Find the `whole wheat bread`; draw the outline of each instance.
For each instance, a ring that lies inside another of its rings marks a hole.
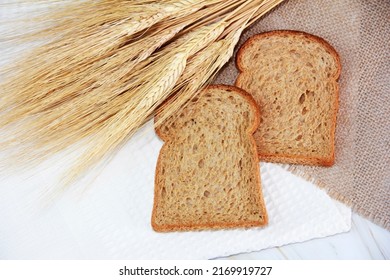
[[[256,105],[252,97],[240,89],[231,86],[218,85],[210,86],[195,98],[175,116],[172,117],[156,128],[156,132],[165,143],[160,152],[156,169],[154,203],[152,218],[152,226],[154,230],[159,232],[189,230],[212,229],[261,226],[267,224],[267,216],[261,188],[256,146],[253,136],[259,121],[259,113]]]
[[[256,35],[250,38],[240,49],[237,55],[236,63],[240,73],[235,84],[252,95],[260,107],[261,115],[260,125],[255,134],[256,141],[260,160],[287,163],[330,166],[334,164],[334,138],[338,105],[338,80],[341,69],[340,59],[334,48],[321,38],[305,33],[297,31],[274,31]]]

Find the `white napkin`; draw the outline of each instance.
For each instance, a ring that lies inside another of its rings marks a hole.
[[[102,171],[85,193],[77,191],[69,191],[47,207],[42,196],[48,185],[53,184],[65,167],[60,157],[28,173],[0,178],[0,258],[5,259],[206,259],[253,251],[335,234],[349,230],[351,225],[351,212],[349,208],[335,203],[326,193],[315,186],[291,174],[278,165],[261,164],[261,175],[264,194],[269,217],[269,224],[266,228],[226,230],[177,233],[157,233],[152,230],[150,222],[153,199],[155,165],[162,142],[155,134],[151,122],[127,144]],[[82,185],[74,187],[82,189]]]

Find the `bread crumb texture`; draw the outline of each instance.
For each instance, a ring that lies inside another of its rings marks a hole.
[[[260,108],[261,114],[260,124],[255,134],[256,141],[260,159],[280,162],[325,165],[333,165],[334,157],[334,138],[338,100],[338,86],[337,82],[340,72],[340,63],[338,55],[332,47],[322,39],[302,32],[284,31],[277,31],[257,35],[249,39],[241,48],[237,57],[237,66],[241,72],[236,82],[237,86],[252,94]]]
[[[155,186],[155,198],[152,219],[152,226],[157,231],[169,231],[260,226],[266,224],[267,217],[261,190],[259,169],[255,144],[253,134],[258,124],[258,112],[254,102],[250,96],[234,87],[226,86],[210,86],[196,97],[176,116],[168,120],[155,130],[165,142],[160,152],[156,171]]]

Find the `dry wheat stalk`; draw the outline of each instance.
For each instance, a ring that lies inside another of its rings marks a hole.
[[[10,122],[18,121],[18,117],[39,112],[59,104],[63,105],[64,101],[72,101],[73,97],[87,93],[92,94],[98,91],[102,92],[108,88],[117,88],[116,81],[122,82],[121,77],[132,69],[134,65],[149,55],[158,47],[163,44],[194,19],[190,18],[179,24],[174,25],[174,21],[169,28],[157,29],[152,34],[144,37],[144,40],[138,40],[116,50],[114,54],[108,53],[98,45],[93,47],[99,50],[100,56],[93,52],[88,56],[78,51],[81,47],[89,51],[89,47],[72,37],[77,43],[76,48],[63,53],[56,43],[38,50],[32,54],[30,59],[23,61],[23,65],[32,65],[26,70],[26,66],[18,65],[12,70],[25,69],[19,74],[19,78],[13,80],[8,84],[3,85],[3,91],[15,91],[16,95],[6,95],[0,105],[0,110],[12,109],[7,119],[0,121],[0,125],[5,125]],[[51,59],[47,63],[34,60],[44,54]],[[65,45],[74,45],[66,39],[59,41]],[[107,88],[101,87],[103,79]],[[56,68],[51,67],[52,64],[58,64]],[[121,42],[113,40],[120,46]],[[97,40],[91,40],[93,45]],[[115,30],[110,30],[115,34]]]
[[[49,23],[49,27],[22,37],[6,38],[10,40],[22,41],[40,38],[48,39],[48,43],[34,50],[13,67],[5,69],[2,73],[8,75],[13,70],[13,77],[0,84],[1,91],[5,93],[0,100],[0,127],[6,132],[0,143],[0,147],[13,150],[12,158],[18,165],[21,160],[29,163],[43,160],[48,156],[63,150],[73,144],[83,140],[89,148],[66,178],[67,183],[71,182],[102,159],[113,154],[135,131],[149,119],[166,98],[173,95],[172,103],[161,115],[160,120],[164,120],[182,107],[205,86],[233,54],[233,50],[243,29],[283,0],[179,0],[150,1],[132,0],[99,0],[91,2],[75,2],[54,13],[41,15],[37,18]],[[53,3],[57,1],[47,0],[39,3]],[[16,1],[21,4],[31,1]],[[46,60],[36,60],[36,56]]]

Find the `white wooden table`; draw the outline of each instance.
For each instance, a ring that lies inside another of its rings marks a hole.
[[[228,257],[223,259],[245,260],[252,259],[302,259],[306,260],[311,259],[365,259],[363,260],[372,259],[380,260],[383,259],[390,259],[390,231],[380,227],[367,220],[359,215],[352,213],[352,228],[348,233],[344,233],[324,238],[316,239],[301,243],[297,243],[275,248],[266,249],[259,252],[247,253]]]

